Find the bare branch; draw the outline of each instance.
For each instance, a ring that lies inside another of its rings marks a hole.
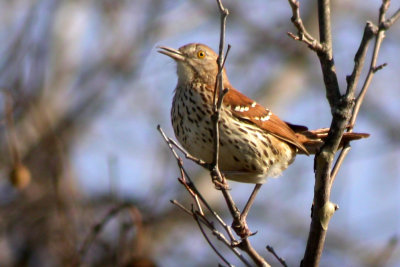
[[[347,77],[347,81],[348,85],[346,95],[348,99],[352,99],[354,95],[354,91],[358,84],[358,79],[364,65],[365,55],[368,48],[369,41],[375,36],[376,36],[373,54],[370,65],[370,68],[363,86],[359,94],[356,99],[351,119],[350,119],[348,132],[351,132],[354,126],[361,106],[374,74],[386,66],[386,63],[376,66],[377,59],[381,43],[384,37],[384,31],[388,30],[399,17],[400,15],[400,9],[389,19],[385,21],[385,14],[391,2],[384,0],[380,9],[379,22],[380,27],[378,29],[372,22],[367,22],[359,49],[357,52],[354,60],[355,64],[352,75]],[[339,169],[350,149],[350,145],[346,144],[340,154],[331,174],[331,184],[333,182]]]
[[[112,209],[101,219],[99,223],[95,224],[91,229],[91,231],[86,237],[82,244],[81,248],[79,250],[80,260],[81,262],[84,258],[91,245],[106,224],[114,217],[119,213],[124,210],[128,208],[136,208],[129,203],[123,203]],[[79,267],[79,262],[78,265]]]
[[[193,216],[193,212],[188,209],[176,200],[170,200],[170,202],[174,205],[175,205],[181,209],[186,213],[189,215]]]
[[[352,108],[352,103],[341,97],[333,58],[331,28],[330,13],[330,0],[318,0],[318,12],[320,41],[325,50],[317,52],[321,65],[326,91],[326,95],[330,105],[333,118],[328,136],[325,143],[319,152],[315,157],[315,181],[312,219],[304,257],[301,263],[302,266],[318,266],[324,246],[327,229],[330,219],[334,212],[336,205],[330,202],[331,183],[330,182],[331,167],[335,153],[339,146],[346,124],[350,117],[350,112]]]
[[[281,266],[287,267],[287,265],[284,259],[279,256],[278,256],[273,247],[268,245],[266,248],[270,253],[274,255],[274,257],[283,265]]]
[[[192,197],[197,201],[200,200],[204,205],[212,214],[223,227],[227,233],[231,241],[229,242],[222,233],[221,233],[215,228],[213,224],[208,221],[199,207],[200,212],[196,215],[201,216],[202,220],[201,221],[212,231],[215,236],[231,249],[240,260],[247,266],[252,266],[246,260],[240,252],[235,249],[236,244],[242,243],[235,239],[231,231],[231,229],[222,219],[211,207],[197,189],[194,184],[191,180],[183,166],[182,160],[177,154],[169,141],[171,139],[166,136],[164,132],[160,126],[157,127],[170,149],[177,161],[182,177],[179,181],[183,184]],[[244,247],[248,251],[244,250],[253,258],[258,256],[254,250],[248,243]],[[176,201],[171,201],[172,204],[176,205],[187,213],[193,216],[193,212],[190,211],[182,205]],[[222,191],[229,195],[224,197],[230,197],[230,201],[234,202],[233,201],[228,192],[224,188]],[[187,180],[183,178],[186,176]],[[200,206],[199,202],[197,205]]]
[[[201,224],[198,215],[195,213],[197,212],[192,211],[193,215],[194,218],[197,223],[200,230],[210,247],[211,247],[218,256],[223,261],[229,266],[233,266],[218,250],[211,241],[208,237],[203,228]]]
[[[228,93],[228,89],[223,88],[223,69],[226,59],[224,56],[223,52],[225,44],[225,39],[226,19],[230,12],[223,5],[221,0],[217,0],[218,5],[221,17],[221,23],[219,51],[217,60],[218,70],[214,89],[213,108],[214,113],[212,116],[214,139],[214,151],[212,165],[210,169],[212,178],[217,188],[221,191],[226,202],[229,210],[233,218],[233,222],[234,228],[237,234],[247,238],[249,232],[246,222],[242,222],[240,219],[240,213],[228,190],[228,185],[225,178],[221,173],[218,166],[219,152],[219,118],[224,96]],[[268,264],[252,247],[250,243],[246,238],[240,242],[234,242],[239,243],[239,247],[247,253],[255,262],[259,266],[268,266]],[[228,46],[227,55],[229,51],[230,46]]]
[[[204,214],[192,210],[192,211],[183,206],[183,205],[176,200],[171,200],[170,202],[175,205],[181,209],[186,213],[194,218],[198,225],[202,233],[206,240],[220,258],[224,260],[225,259],[222,255],[215,247],[209,239],[204,230],[201,224],[205,225],[217,238],[219,240],[223,242],[246,266],[251,266],[251,265],[243,256],[225,237],[222,233],[218,231],[210,221],[208,221]],[[232,264],[228,263],[227,264],[231,266],[231,265]]]
[[[377,60],[381,44],[384,38],[384,34],[387,29],[398,19],[399,15],[399,9],[391,19],[388,19],[393,21],[386,26],[384,26],[385,20],[385,15],[390,3],[391,2],[387,0],[383,0],[383,2],[380,9],[379,20],[378,22],[380,26],[376,34],[375,42],[374,47],[373,54],[370,65],[370,68],[361,90],[357,98],[354,108],[352,117],[349,124],[353,127],[357,118],[360,108],[362,104],[367,91],[374,75],[377,71],[383,68],[387,64],[384,64],[377,66]]]
[[[326,50],[317,53],[321,63],[328,98],[332,111],[333,117],[328,137],[320,152],[316,155],[315,160],[316,181],[314,195],[314,202],[312,220],[305,254],[301,264],[303,266],[318,266],[320,261],[325,241],[326,233],[329,223],[331,217],[338,206],[330,202],[330,193],[333,182],[344,159],[350,150],[350,146],[346,143],[332,171],[330,171],[335,154],[348,121],[350,121],[350,132],[354,124],[364,97],[375,72],[385,66],[385,64],[377,66],[376,63],[381,43],[384,37],[385,25],[385,14],[390,4],[390,0],[383,0],[379,14],[379,30],[370,22],[366,25],[362,41],[354,59],[355,65],[352,74],[347,77],[348,87],[345,95],[341,96],[337,80],[333,58],[331,30],[330,23],[330,0],[320,0],[318,3],[320,30],[320,39],[322,44]],[[353,98],[360,74],[362,70],[368,45],[373,36],[376,36],[374,49],[369,71],[363,86],[354,106]],[[395,15],[393,21],[396,20]]]
[[[354,58],[354,66],[352,74],[349,76],[347,76],[347,89],[346,94],[348,98],[353,98],[355,89],[357,87],[359,78],[363,68],[365,60],[366,54],[370,41],[374,37],[378,30],[376,26],[371,22],[367,22],[367,23],[364,29],[364,33],[358,50]]]
[[[381,27],[385,29],[386,30],[388,30],[400,17],[400,7],[394,14],[392,17],[383,22],[380,26]]]
[[[351,149],[351,147],[349,143],[345,145],[341,151],[337,160],[336,161],[334,166],[331,172],[331,185],[332,185],[342,164],[345,158],[350,151]]]
[[[177,142],[170,138],[166,136],[162,129],[160,128],[158,128],[158,129],[169,146],[172,145],[174,146],[185,155],[185,159],[186,158],[207,169],[209,169],[211,165],[193,156],[189,153],[177,143]]]
[[[288,35],[295,40],[305,42],[308,46],[308,47],[316,52],[322,51],[323,47],[320,42],[319,42],[312,36],[308,33],[304,25],[300,15],[300,4],[298,0],[288,0],[292,10],[292,15],[291,20],[294,25],[297,29],[298,31],[297,35],[294,34],[288,31]]]
[[[166,135],[160,126],[158,124],[157,128],[160,133],[170,149],[171,152],[174,156],[177,161],[178,166],[181,172],[181,173],[184,177],[180,180],[184,185],[186,189],[190,188],[189,192],[192,196],[193,198],[195,194],[200,200],[203,204],[211,213],[217,220],[226,231],[229,236],[230,237],[232,242],[236,241],[236,240],[233,235],[230,228],[223,220],[218,214],[216,211],[211,208],[211,207],[202,195],[198,190],[185,169],[183,166],[182,160],[178,155],[172,146],[169,142],[170,138],[166,136]],[[187,181],[183,178],[186,177]]]
[[[216,79],[214,91],[213,107],[214,113],[212,118],[214,127],[214,151],[213,162],[212,164],[218,175],[219,170],[218,167],[219,149],[219,130],[218,128],[220,111],[222,104],[224,95],[228,92],[224,94],[223,81],[223,74],[222,76],[224,62],[225,62],[223,50],[225,45],[225,38],[226,20],[229,13],[228,9],[224,8],[221,0],[217,0],[218,5],[221,17],[220,42],[219,47],[219,51],[217,60],[218,68],[218,73]],[[219,173],[219,181],[221,182],[223,181]]]

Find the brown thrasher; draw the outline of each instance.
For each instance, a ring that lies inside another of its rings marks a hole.
[[[223,74],[223,88],[227,88],[228,92],[224,98],[220,113],[219,129],[220,135],[219,167],[227,179],[248,183],[258,184],[253,192],[254,196],[261,184],[265,183],[267,177],[277,177],[294,161],[296,154],[315,154],[322,145],[329,129],[320,129],[308,132],[307,127],[285,123],[269,110],[238,91],[231,85],[224,69]],[[178,82],[172,104],[171,117],[175,135],[184,148],[192,155],[208,163],[212,162],[214,150],[213,142],[213,127],[212,122],[214,89],[218,70],[217,59],[218,55],[210,48],[202,44],[193,43],[180,47],[178,50],[161,46],[159,52],[173,58],[177,63]],[[368,134],[358,133],[345,133],[342,142],[368,137]]]

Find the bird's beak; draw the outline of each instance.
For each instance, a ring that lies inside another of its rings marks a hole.
[[[178,50],[171,48],[163,46],[158,46],[159,49],[158,52],[168,56],[174,59],[175,60],[179,61],[183,61],[185,60],[185,56]]]

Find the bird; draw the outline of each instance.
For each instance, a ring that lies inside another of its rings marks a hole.
[[[222,72],[223,80],[223,88],[228,90],[221,104],[219,124],[219,158],[218,165],[220,170],[227,179],[245,183],[256,184],[252,196],[256,193],[269,177],[278,177],[294,160],[297,154],[315,154],[323,144],[329,130],[325,128],[309,131],[307,127],[286,122],[282,120],[269,109],[248,97],[234,88],[229,81],[225,67]],[[179,142],[191,155],[208,163],[212,163],[214,150],[213,139],[214,134],[212,118],[213,112],[213,101],[216,79],[218,72],[217,54],[208,46],[200,43],[189,43],[177,49],[159,45],[159,52],[173,59],[177,64],[177,71],[178,81],[174,93],[171,111],[171,120],[175,135]],[[342,143],[362,138],[369,137],[366,133],[348,133],[343,134]]]

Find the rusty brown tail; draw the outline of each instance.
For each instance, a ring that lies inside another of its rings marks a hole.
[[[306,130],[303,128],[295,128],[298,126],[294,125],[293,129],[296,133],[300,141],[306,148],[310,154],[315,154],[320,148],[324,144],[324,139],[328,136],[329,128],[325,128],[314,130]],[[340,145],[342,148],[344,144],[350,141],[356,140],[369,137],[371,135],[367,133],[360,133],[348,132],[343,135]],[[299,152],[300,154],[304,153]]]

